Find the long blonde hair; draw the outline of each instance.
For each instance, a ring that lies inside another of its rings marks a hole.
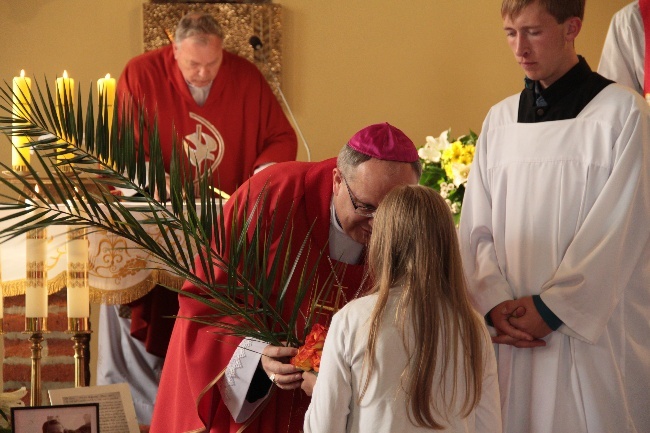
[[[405,392],[410,421],[417,426],[438,429],[444,428],[440,421],[447,420],[456,402],[458,378],[465,376],[465,399],[462,403],[460,416],[466,417],[476,406],[480,398],[483,372],[483,340],[480,318],[474,313],[469,300],[461,262],[456,231],[452,216],[443,198],[429,187],[406,185],[393,189],[381,202],[374,221],[368,256],[370,270],[376,284],[371,291],[378,293],[378,299],[371,316],[367,348],[364,357],[364,367],[367,371],[359,399],[363,399],[376,363],[375,354],[378,335],[391,287],[402,286],[395,320],[401,332],[409,361],[402,375],[402,386]],[[453,373],[453,389],[446,389],[445,376]],[[434,389],[440,391],[443,402],[434,399]],[[408,344],[407,332],[416,337]],[[463,369],[456,362],[461,353]],[[442,374],[436,375],[437,366]]]

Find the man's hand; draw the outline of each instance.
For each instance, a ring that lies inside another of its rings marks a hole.
[[[313,390],[317,380],[317,376],[314,372],[310,371],[309,372],[305,372],[301,375],[303,380],[302,382],[301,389],[305,392],[307,396],[312,396]]]
[[[264,370],[275,385],[284,390],[292,390],[300,387],[302,380],[302,371],[288,363],[289,359],[298,352],[298,348],[268,345],[262,352],[261,363]]]
[[[511,320],[525,317],[532,310],[537,313],[535,308],[532,302],[532,298],[528,297],[530,300],[530,305],[521,302],[521,300],[513,300],[505,301],[499,304],[492,309],[489,314],[491,320],[497,332],[497,336],[492,337],[492,341],[497,344],[506,344],[521,348],[528,348],[545,346],[546,342],[537,338],[525,329],[519,329]]]
[[[521,306],[525,308],[526,314],[514,316],[508,319],[511,325],[522,331],[526,332],[532,336],[538,339],[544,338],[552,332],[552,330],[546,323],[540,315],[534,304],[532,297],[528,296],[515,301]]]

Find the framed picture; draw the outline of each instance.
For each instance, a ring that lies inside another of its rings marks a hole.
[[[59,405],[53,406],[25,407],[17,407],[11,408],[12,433],[99,433],[99,403],[90,403],[88,404]]]

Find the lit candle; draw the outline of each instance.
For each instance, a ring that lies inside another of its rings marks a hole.
[[[44,318],[48,316],[48,306],[47,279],[45,266],[47,254],[47,248],[46,229],[37,229],[27,232],[26,239],[26,291],[25,305],[27,318]]]
[[[110,74],[106,74],[105,78],[100,78],[97,83],[98,90],[98,94],[102,95],[106,98],[107,104],[111,108],[114,104],[115,94],[115,90],[116,82],[114,78],[111,78]]]
[[[67,251],[67,258],[68,262],[67,271],[67,312],[68,318],[88,318],[90,314],[89,307],[88,264],[88,241],[85,228],[73,228],[71,227],[68,232]]]
[[[74,86],[74,79],[68,77],[67,70],[64,70],[62,77],[56,79],[56,93],[58,96],[55,102],[57,105],[57,113],[59,118],[62,123],[65,121],[62,117],[66,99],[70,108],[73,104]],[[73,158],[74,155],[70,153],[66,155],[59,155],[58,160]],[[69,167],[64,166],[62,171],[68,171]],[[60,144],[62,141],[59,141]]]
[[[72,104],[74,93],[74,85],[75,87],[74,79],[68,77],[67,70],[64,70],[62,77],[56,79],[56,90],[62,105],[66,99],[66,95],[68,96],[68,100],[70,104]],[[59,105],[59,100],[57,98],[56,104]]]
[[[115,91],[116,83],[115,79],[110,77],[110,74],[106,74],[105,78],[100,78],[97,82],[98,95],[100,95],[100,99],[105,98],[101,101],[106,104],[107,110],[107,120],[109,127],[109,132],[112,125],[112,120],[114,109]],[[103,104],[100,108],[100,113],[103,113],[104,107]]]
[[[25,76],[24,70],[21,70],[20,77],[13,77],[13,113],[14,117],[19,117],[23,118],[31,114],[31,106],[29,105],[31,84],[31,79]],[[17,171],[26,171],[26,165],[20,157],[21,153],[27,162],[30,160],[29,147],[21,147],[30,140],[24,136],[12,136],[12,142],[14,146],[12,148],[12,168]]]

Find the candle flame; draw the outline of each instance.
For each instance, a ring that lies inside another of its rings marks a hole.
[[[24,78],[25,77],[25,73],[24,69],[21,69],[20,76],[20,78]]]
[[[110,79],[110,73],[107,73],[105,77],[105,79],[108,79],[106,80]]]
[[[68,79],[68,75],[67,70],[64,70],[63,74],[63,78],[66,79]]]
[[[38,185],[35,185],[34,192],[38,194],[39,193],[39,189]]]

